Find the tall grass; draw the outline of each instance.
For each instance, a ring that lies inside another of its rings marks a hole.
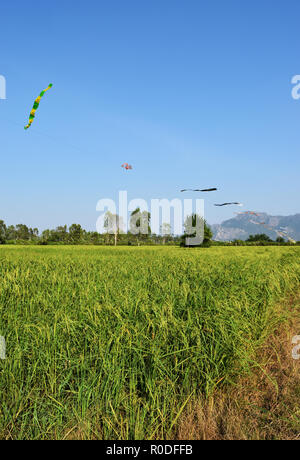
[[[213,248],[206,250],[171,248],[98,248],[78,247],[0,247],[0,334],[6,338],[7,358],[0,362],[0,437],[19,439],[38,439],[74,437],[106,439],[148,439],[169,437],[187,403],[197,394],[209,395],[217,386],[232,382],[237,376],[251,370],[255,351],[273,329],[279,317],[275,314],[279,300],[300,288],[300,248]]]

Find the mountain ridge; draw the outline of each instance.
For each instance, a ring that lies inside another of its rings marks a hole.
[[[259,213],[249,214],[240,214],[219,224],[214,224],[210,226],[213,233],[213,239],[216,241],[231,241],[236,239],[245,240],[251,235],[264,233],[274,240],[279,236],[283,236],[286,235],[285,239],[291,238],[296,241],[300,241],[300,213],[287,216],[273,216],[263,212]]]

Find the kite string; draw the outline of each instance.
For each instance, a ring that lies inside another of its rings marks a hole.
[[[39,130],[35,127],[33,131],[31,131],[31,135],[36,135],[42,137],[46,137],[53,141],[54,142],[61,144],[62,141],[65,145],[77,150],[78,152],[82,154],[87,154],[86,150],[85,152],[75,145],[65,141],[65,139],[54,136]],[[20,123],[14,121],[5,117],[3,121],[14,125],[19,127],[23,127],[24,126]]]

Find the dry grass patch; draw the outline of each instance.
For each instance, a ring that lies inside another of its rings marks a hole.
[[[203,440],[249,440],[253,439],[266,440],[278,439],[293,440],[300,439],[300,361],[292,359],[292,337],[300,334],[300,299],[289,302],[292,311],[291,317],[274,332],[259,351],[257,357],[257,364],[252,373],[241,379],[232,386],[219,389],[207,400],[203,399],[191,403],[180,421],[176,435],[176,439]]]

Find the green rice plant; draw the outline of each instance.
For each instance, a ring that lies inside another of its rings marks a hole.
[[[279,307],[281,300],[300,289],[300,247],[243,247],[200,249],[183,249],[176,247],[111,247],[51,246],[47,247],[3,246],[0,250],[0,335],[6,340],[6,359],[0,361],[0,437],[16,439],[62,439],[70,437],[104,439],[164,439],[170,435],[188,402],[197,395],[210,395],[219,386],[233,383],[238,376],[248,372],[255,366],[255,352],[273,330],[278,322],[285,319],[288,313]]]

